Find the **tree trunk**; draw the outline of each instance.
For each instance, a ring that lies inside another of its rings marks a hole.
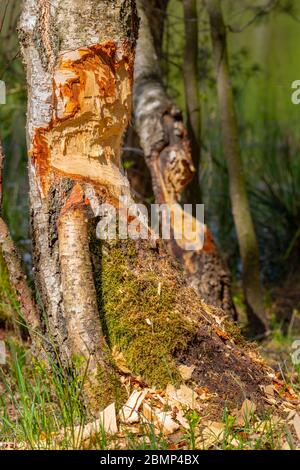
[[[22,314],[24,318],[24,325],[27,324],[30,336],[34,337],[34,333],[40,330],[40,319],[30,290],[27,284],[26,277],[23,272],[20,257],[16,247],[12,239],[7,225],[2,217],[3,178],[4,155],[0,141],[0,249],[4,259],[8,272],[9,278],[11,285],[14,290],[16,298],[20,304]]]
[[[235,224],[243,268],[243,286],[247,308],[250,328],[254,334],[263,333],[266,329],[266,320],[263,302],[263,294],[260,281],[259,252],[258,245],[250,210],[238,136],[238,128],[229,69],[227,46],[226,30],[221,9],[220,0],[206,0],[207,9],[209,17],[215,67],[217,76],[217,86],[223,142],[229,177],[230,194],[233,216]]]
[[[194,170],[187,133],[183,123],[181,113],[168,97],[162,83],[161,71],[154,44],[154,38],[151,31],[150,24],[154,22],[153,16],[148,16],[149,2],[138,0],[139,12],[141,19],[141,24],[136,56],[135,70],[134,107],[136,123],[142,146],[152,177],[154,194],[157,203],[164,203],[174,208],[179,215],[185,215],[178,203],[182,193],[192,178]],[[231,317],[236,318],[236,314],[232,299],[230,286],[231,278],[229,271],[222,260],[209,229],[194,218],[193,222],[198,228],[198,235],[190,240],[186,239],[177,239],[173,236],[167,243],[169,249],[183,264],[189,283],[205,302],[221,308]],[[200,235],[204,230],[205,239],[203,247]],[[173,235],[177,229],[173,226]]]
[[[187,200],[195,205],[201,201],[200,174],[201,131],[201,112],[199,90],[198,50],[198,25],[197,0],[183,0],[185,35],[183,70],[184,85],[187,116],[187,128],[193,161],[195,169],[195,174],[190,184],[186,190]]]
[[[93,400],[99,374],[110,368],[99,316],[90,255],[87,223],[90,201],[84,192],[91,186],[97,199],[107,193],[114,198],[123,193],[129,193],[127,181],[120,171],[120,142],[128,121],[130,110],[133,51],[136,29],[135,3],[127,0],[106,1],[82,0],[51,1],[45,0],[25,0],[19,31],[24,60],[27,70],[28,92],[28,120],[27,125],[29,157],[30,202],[31,206],[33,249],[36,287],[42,302],[42,310],[48,315],[44,321],[47,331],[48,340],[63,364],[69,364],[74,357],[81,356],[88,370],[87,398]]]
[[[217,310],[202,303],[187,285],[177,264],[152,237],[145,240],[113,240],[99,243],[94,236],[95,219],[88,216],[97,212],[102,201],[121,208],[120,195],[130,198],[128,183],[120,168],[120,151],[122,134],[130,116],[131,84],[137,21],[133,2],[126,0],[106,1],[83,0],[47,1],[26,0],[20,30],[24,57],[27,65],[28,91],[28,127],[30,190],[34,244],[35,282],[41,297],[49,338],[54,342],[59,359],[67,362],[75,356],[85,360],[88,366],[85,393],[93,412],[112,396],[107,392],[112,383],[108,347],[120,349],[132,373],[140,376],[150,384],[164,386],[171,380],[180,381],[178,364],[196,365],[192,376],[196,383],[206,385],[214,394],[211,407],[222,414],[225,401],[239,405],[247,395],[262,404],[261,385],[271,380],[254,352],[244,345],[234,324],[217,314]]]

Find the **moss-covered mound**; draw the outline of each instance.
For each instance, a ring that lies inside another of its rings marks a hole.
[[[246,397],[262,403],[261,386],[269,382],[268,371],[251,346],[247,345],[241,336],[238,328],[224,317],[222,311],[206,305],[197,296],[192,289],[187,286],[181,270],[176,261],[159,248],[149,249],[149,242],[137,242],[125,240],[103,245],[102,250],[102,260],[100,274],[100,290],[102,322],[110,347],[116,346],[123,354],[128,367],[135,375],[139,375],[150,385],[162,387],[171,382],[179,382],[178,364],[195,365],[192,380],[195,384],[206,387],[216,395],[216,404],[232,403],[241,404]]]

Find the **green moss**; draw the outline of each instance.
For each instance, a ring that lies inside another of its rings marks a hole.
[[[243,345],[245,344],[245,338],[242,336],[240,328],[234,323],[230,320],[225,320],[224,323],[224,327],[225,331],[230,335],[235,342],[236,344]]]
[[[125,390],[121,387],[119,375],[113,365],[113,360],[108,346],[105,355],[106,366],[102,365],[98,363],[96,371],[90,371],[88,362],[83,356],[75,355],[72,356],[72,381],[73,385],[76,385],[76,389],[84,391],[84,396],[89,405],[88,408],[94,411],[100,411],[113,402],[115,403],[117,409],[121,407],[127,397]]]
[[[127,396],[125,392],[125,388],[121,387],[120,378],[116,372],[113,368],[109,368],[105,369],[98,367],[97,376],[97,380],[98,388],[99,392],[97,398],[97,403],[99,410],[103,409],[113,402],[115,403],[117,411],[123,404],[126,400]]]
[[[163,263],[161,267],[157,255],[153,263],[153,254],[146,249],[139,252],[136,244],[131,240],[116,242],[103,250],[101,273],[101,309],[102,321],[111,346],[116,345],[122,351],[128,366],[134,374],[139,375],[150,384],[164,387],[167,383],[179,381],[179,376],[173,356],[174,352],[185,347],[191,337],[191,326],[184,318],[176,298],[177,293],[175,288],[176,284],[172,278],[172,273],[163,271]]]

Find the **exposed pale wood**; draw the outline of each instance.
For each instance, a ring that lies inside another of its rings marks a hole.
[[[169,397],[183,407],[187,407],[191,409],[197,408],[197,404],[196,399],[197,401],[198,396],[197,392],[183,384],[177,389],[172,385],[170,383],[167,387],[166,392]]]

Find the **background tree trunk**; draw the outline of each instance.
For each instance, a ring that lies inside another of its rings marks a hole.
[[[187,196],[187,201],[191,203],[196,204],[201,202],[200,173],[201,136],[201,110],[199,90],[198,50],[198,25],[197,0],[183,0],[185,36],[183,71],[184,85],[187,116],[187,128],[193,161],[195,169],[195,174],[186,190]]]
[[[217,86],[223,142],[229,177],[229,185],[233,216],[235,224],[243,268],[243,286],[250,328],[254,334],[263,333],[266,329],[266,320],[263,302],[263,294],[260,281],[259,252],[258,245],[250,210],[238,135],[238,128],[231,82],[230,77],[227,47],[226,30],[221,9],[220,0],[206,0],[207,9],[209,17],[213,50],[213,54],[217,78]]]
[[[155,46],[154,38],[149,24],[153,23],[148,1],[138,0],[138,7],[141,23],[135,63],[134,109],[137,128],[142,146],[152,177],[153,189],[157,203],[164,203],[174,206],[179,215],[184,213],[178,203],[181,194],[193,177],[194,169],[190,151],[190,146],[186,130],[184,126],[181,113],[168,97],[162,83],[160,66],[156,51],[160,45]],[[232,299],[230,286],[231,280],[230,272],[223,262],[209,229],[195,219],[193,223],[198,227],[198,236],[191,240],[185,239],[175,239],[173,235],[167,243],[170,251],[182,262],[190,284],[205,302],[220,307],[230,316],[235,318],[236,314]],[[203,249],[200,234],[202,230],[206,234]],[[187,249],[187,245],[192,245],[192,249]]]

